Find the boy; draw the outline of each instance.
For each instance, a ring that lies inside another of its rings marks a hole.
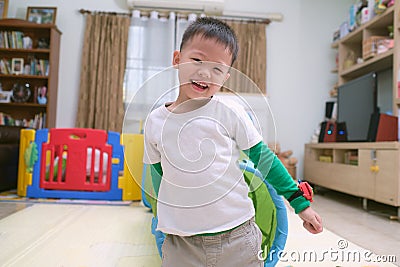
[[[312,209],[309,202],[298,191],[298,187],[277,158],[263,142],[262,138],[245,112],[241,107],[224,101],[214,95],[229,77],[229,70],[237,56],[238,46],[235,34],[229,26],[219,20],[205,17],[191,23],[183,35],[180,50],[173,53],[173,65],[177,69],[180,83],[179,94],[176,100],[156,109],[148,116],[145,127],[145,151],[144,162],[152,165],[152,175],[154,188],[158,196],[157,209],[159,230],[167,234],[162,249],[162,267],[213,266],[265,266],[257,256],[261,246],[261,233],[254,221],[254,208],[251,200],[248,196],[249,189],[238,166],[238,162],[241,150],[246,153],[269,183],[282,195],[287,199],[303,221],[304,227],[312,233],[322,232],[321,218]]]

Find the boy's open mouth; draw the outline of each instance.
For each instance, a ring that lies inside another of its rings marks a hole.
[[[208,88],[208,85],[206,83],[199,81],[192,80],[192,85],[193,85],[200,90],[204,90]]]

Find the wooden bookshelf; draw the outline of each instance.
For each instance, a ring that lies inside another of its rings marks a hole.
[[[24,126],[36,128],[52,128],[56,126],[57,101],[59,60],[60,43],[61,33],[55,25],[45,24],[38,24],[18,19],[0,19],[0,80],[3,91],[12,91],[16,84],[27,87],[30,92],[30,96],[27,100],[23,100],[12,97],[9,103],[0,102],[0,124],[12,124],[17,126],[26,123]],[[46,94],[47,102],[44,104],[38,103],[37,97],[38,93],[38,89],[46,86]],[[15,73],[12,64],[13,59],[22,59],[24,63],[19,73]],[[33,120],[39,116],[37,115],[41,115],[42,125],[32,124]],[[11,119],[3,119],[6,117]]]

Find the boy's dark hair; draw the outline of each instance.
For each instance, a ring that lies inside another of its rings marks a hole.
[[[189,25],[185,31],[183,35],[180,47],[180,50],[182,50],[183,46],[195,36],[200,35],[205,38],[210,39],[216,39],[218,43],[225,45],[229,50],[232,56],[231,66],[237,58],[239,48],[237,38],[235,33],[232,28],[228,26],[225,22],[214,18],[208,17],[200,17]]]

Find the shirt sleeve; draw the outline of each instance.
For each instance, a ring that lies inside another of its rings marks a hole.
[[[162,167],[160,162],[158,163],[153,164],[150,166],[151,170],[152,184],[155,191],[157,198],[161,181],[163,173]]]
[[[257,144],[249,149],[243,152],[248,155],[250,159],[254,164],[254,167],[258,169],[262,175],[270,184],[274,187],[278,194],[283,196],[287,199],[291,197],[294,193],[298,191],[299,189],[297,185],[292,178],[282,163],[278,158],[268,147],[265,143],[261,141]],[[294,209],[296,214],[300,212],[309,206],[310,206],[310,202],[301,195],[290,202],[290,204]]]
[[[234,129],[234,137],[239,149],[244,150],[248,149],[253,146],[262,141],[262,137],[254,125],[253,121],[251,120],[250,116],[246,111],[243,106],[237,104],[233,105],[232,109],[236,116],[235,120]]]
[[[153,164],[157,163],[161,161],[161,154],[158,148],[158,146],[156,140],[156,133],[154,130],[153,122],[150,116],[149,116],[146,121],[144,129],[144,151],[143,162],[146,164]]]
[[[156,199],[158,199],[158,195],[159,189],[160,186],[163,173],[162,167],[160,162],[158,163],[157,163],[150,165],[150,170],[152,182],[152,184],[155,194],[155,200],[151,203],[153,214],[156,218],[157,214],[157,203]]]

